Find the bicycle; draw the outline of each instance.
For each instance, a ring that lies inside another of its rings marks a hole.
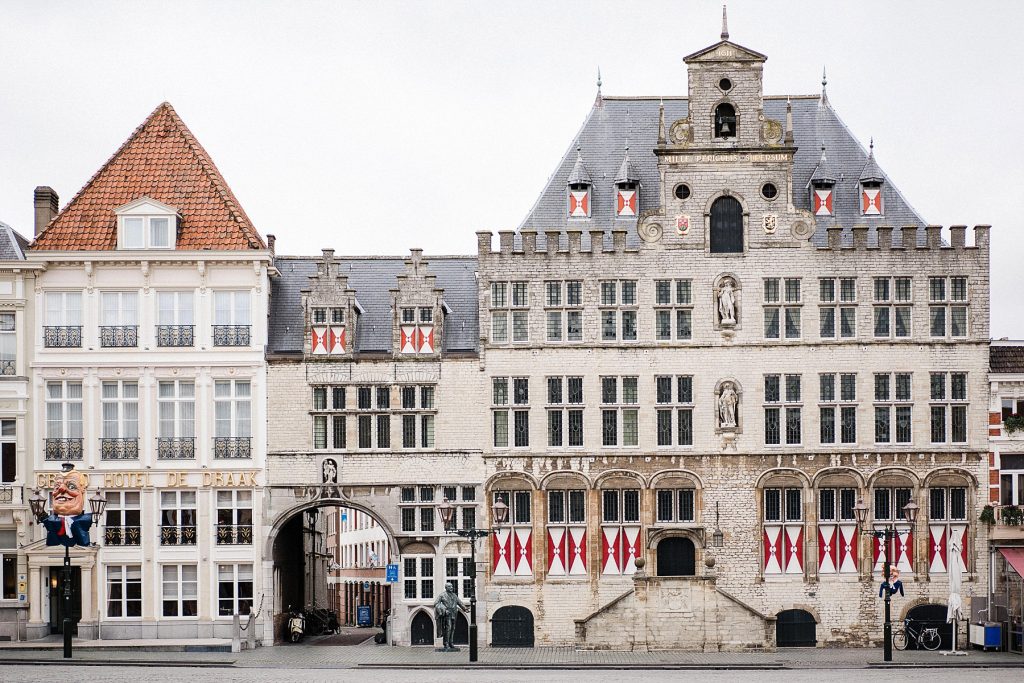
[[[937,627],[915,629],[913,620],[907,617],[904,621],[904,627],[893,634],[893,646],[899,650],[905,650],[910,642],[914,642],[916,646],[932,651],[937,650],[941,644],[941,637],[939,636]]]

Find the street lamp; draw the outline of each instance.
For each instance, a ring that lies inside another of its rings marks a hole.
[[[719,525],[719,502],[716,501],[716,526],[712,536],[712,547],[724,547],[724,535]]]
[[[471,551],[471,569],[470,574],[471,582],[469,640],[469,662],[476,662],[478,658],[478,630],[476,616],[476,573],[475,544],[477,539],[486,537],[493,533],[496,533],[497,529],[478,528],[474,526],[466,529],[455,529],[455,508],[446,497],[438,508],[438,512],[444,529],[448,533],[453,533],[469,539]],[[495,527],[503,526],[508,519],[509,508],[507,504],[499,498],[491,505],[491,517]]]
[[[861,531],[876,539],[883,539],[885,544],[885,559],[883,565],[883,572],[884,580],[888,585],[890,578],[890,564],[893,553],[892,543],[899,533],[894,522],[887,524],[883,529],[866,529],[865,524],[869,507],[861,497],[853,508]],[[887,662],[892,660],[891,592],[886,589],[883,593],[884,599],[883,655],[883,660]],[[915,526],[919,510],[919,506],[911,500],[902,509],[904,517],[912,531]]]

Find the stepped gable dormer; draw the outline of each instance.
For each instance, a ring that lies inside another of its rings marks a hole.
[[[584,163],[581,151],[581,147],[577,144],[577,159],[567,179],[567,209],[569,218],[589,218],[591,214],[592,192],[592,182],[591,177]]]
[[[810,178],[808,185],[812,213],[816,216],[834,216],[834,190],[837,180],[837,175],[827,157],[825,145],[822,143],[820,160]]]
[[[640,184],[640,176],[631,163],[629,153],[629,147],[627,144],[624,157],[614,180],[615,190],[615,214],[617,218],[635,218],[638,213]]]
[[[859,178],[861,197],[861,215],[882,215],[884,211],[882,188],[885,181],[884,175],[875,160],[873,152],[873,137],[869,145],[869,154]]]
[[[357,328],[357,317],[361,312],[354,290],[349,288],[347,277],[340,274],[340,263],[334,259],[334,249],[324,249],[317,266],[317,273],[309,277],[308,286],[302,290],[302,300],[305,321],[304,352],[307,356],[314,356],[322,359],[350,357],[355,345],[354,333]]]
[[[397,287],[390,290],[393,304],[393,349],[395,354],[402,356],[434,358],[440,356],[443,341],[442,337],[447,309],[443,299],[444,290],[436,286],[436,276],[428,274],[428,263],[422,256],[422,249],[412,249],[410,256],[405,261],[405,271],[397,276]]]

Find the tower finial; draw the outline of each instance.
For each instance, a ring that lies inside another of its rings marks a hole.
[[[726,5],[723,3],[722,25],[721,40],[725,41],[729,39],[729,35],[727,21],[727,12]]]
[[[602,85],[602,81],[600,68],[598,65],[597,74],[597,87],[599,92],[600,92]]]
[[[823,65],[822,81],[821,102],[822,105],[828,105],[827,88],[827,82],[826,69]]]
[[[869,156],[873,157],[873,137],[872,135],[869,141]]]
[[[791,145],[794,141],[793,128],[793,122],[792,107],[790,97],[787,96],[785,133],[784,142]]]
[[[600,68],[598,65],[597,74],[597,91],[595,99],[594,106],[599,108],[603,106],[602,83]]]
[[[658,138],[658,143],[663,145],[666,141],[664,106],[663,98],[659,98],[659,115]]]

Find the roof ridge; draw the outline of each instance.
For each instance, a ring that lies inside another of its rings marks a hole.
[[[688,96],[676,95],[677,96],[631,95],[603,95],[602,98],[605,101],[611,100],[616,101],[652,101],[662,99],[665,101],[688,101]],[[788,98],[795,100],[817,100],[821,98],[820,94],[803,94],[801,95],[762,95],[762,100],[785,100]]]

